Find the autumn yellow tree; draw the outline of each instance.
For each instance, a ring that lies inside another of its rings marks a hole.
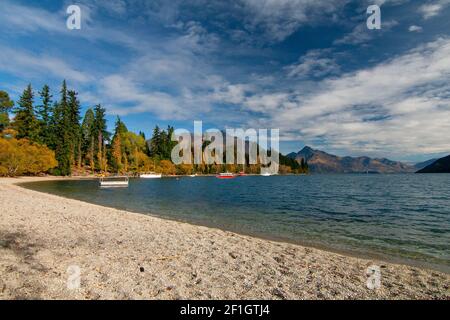
[[[101,165],[102,169],[104,172],[108,172],[108,164],[107,153],[106,146],[103,147],[102,161]]]
[[[167,160],[161,160],[158,168],[161,173],[167,175],[175,175],[176,173],[176,168],[175,166],[171,161]]]
[[[124,153],[122,157],[123,157],[123,168],[124,172],[128,172],[128,159],[126,154]]]
[[[54,152],[44,146],[30,142],[26,139],[20,139],[0,137],[0,176],[34,175],[47,172],[51,169],[57,166],[57,163]]]
[[[95,163],[94,154],[95,150],[94,139],[92,136],[92,141],[90,147],[89,146],[89,151],[87,156],[89,160],[89,164],[91,169],[92,175],[95,171]]]
[[[113,140],[112,147],[112,157],[114,161],[114,168],[115,166],[117,172],[121,172],[123,167],[122,162],[122,154],[121,139],[120,135],[116,135]]]
[[[189,175],[194,173],[194,168],[192,164],[181,164],[176,167],[177,171],[177,174],[184,175]]]
[[[97,161],[99,166],[100,172],[103,168],[103,154],[102,149],[103,143],[101,139],[98,139],[97,157]]]
[[[141,151],[136,148],[134,153],[133,154],[132,158],[133,164],[133,171],[139,173],[150,171],[150,170],[153,165],[149,157]]]

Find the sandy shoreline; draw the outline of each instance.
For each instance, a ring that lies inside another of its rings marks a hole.
[[[274,242],[233,233],[104,207],[21,188],[13,183],[32,181],[48,178],[24,178],[20,179],[0,179],[0,299],[238,299],[395,299],[399,298],[440,299],[449,298],[450,275],[434,271],[373,260],[361,259],[292,244]],[[373,264],[379,266],[381,271],[381,287],[375,290],[368,290],[366,269]],[[67,270],[71,266],[78,266],[81,272],[81,286],[77,289],[70,290],[66,284],[76,268]]]

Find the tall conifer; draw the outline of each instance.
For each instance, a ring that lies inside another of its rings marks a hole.
[[[18,105],[14,111],[16,115],[14,121],[14,126],[17,132],[17,138],[25,138],[34,141],[38,141],[39,128],[33,104],[34,104],[34,94],[30,83],[19,98]]]

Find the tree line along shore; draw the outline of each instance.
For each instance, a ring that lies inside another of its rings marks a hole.
[[[105,108],[100,104],[87,109],[83,117],[81,113],[82,107],[76,91],[68,88],[66,81],[64,80],[59,91],[59,97],[55,98],[47,84],[36,93],[30,84],[25,88],[18,101],[14,103],[6,91],[0,91],[0,176],[36,175],[45,173],[60,176],[99,174],[121,174],[134,175],[144,172],[155,171],[166,175],[213,174],[226,171],[235,173],[244,171],[249,174],[259,174],[261,164],[247,165],[209,165],[205,164],[195,165],[174,165],[171,160],[171,151],[177,142],[170,139],[175,129],[171,126],[164,130],[157,126],[153,129],[152,136],[148,141],[143,132],[136,133],[129,131],[125,123],[118,116],[112,132],[108,131]],[[306,162],[301,163],[280,154],[280,174],[308,173],[308,166]]]

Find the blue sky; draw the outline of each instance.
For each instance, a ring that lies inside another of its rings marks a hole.
[[[67,79],[70,87],[78,91],[84,110],[98,102],[106,107],[110,127],[117,114],[121,116],[131,130],[150,133],[155,124],[191,129],[195,120],[202,120],[205,127],[280,128],[282,152],[298,151],[302,146],[307,145],[341,155],[367,155],[409,161],[419,161],[450,153],[450,0],[415,1],[411,0],[335,0],[244,0],[226,1],[206,0],[168,1],[120,0],[60,1],[50,0],[38,1],[2,0],[0,18],[0,90],[6,90],[16,100],[27,83],[31,82],[36,90],[48,83],[56,94],[63,78]],[[382,15],[382,30],[368,30],[366,26],[366,8],[372,4],[380,4]],[[82,30],[66,29],[66,8],[72,3],[82,8]]]

